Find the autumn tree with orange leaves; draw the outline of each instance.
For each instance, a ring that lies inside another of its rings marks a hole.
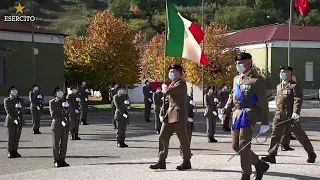
[[[211,85],[220,86],[224,83],[228,84],[230,87],[232,84],[233,78],[237,73],[235,67],[234,58],[237,52],[232,43],[227,41],[226,40],[224,35],[227,33],[227,27],[221,24],[217,23],[212,23],[205,28],[205,53],[210,63],[209,65],[204,67],[204,82],[207,86]],[[142,70],[140,74],[141,76],[141,80],[163,81],[164,65],[167,67],[174,63],[181,63],[184,68],[184,78],[189,82],[196,85],[200,85],[202,78],[202,69],[201,65],[190,60],[179,58],[168,57],[164,57],[165,49],[165,34],[158,34],[151,40],[144,54],[141,62],[141,66]],[[167,68],[165,72],[167,74]]]
[[[74,38],[67,38],[64,45],[65,53],[67,59],[65,65],[67,78],[70,83],[78,83],[85,79],[89,83],[92,88],[99,90],[105,89],[111,84],[115,82],[130,86],[132,86],[139,81],[139,59],[138,52],[130,35],[126,22],[121,19],[116,18],[113,14],[107,11],[103,11],[96,14],[96,15],[90,24],[87,35]]]

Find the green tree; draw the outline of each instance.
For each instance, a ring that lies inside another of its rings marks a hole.
[[[262,9],[270,9],[274,8],[274,0],[256,0],[255,3],[255,7]]]
[[[113,0],[109,6],[109,10],[113,13],[118,17],[121,17],[127,19],[132,15],[132,10],[131,12],[132,4],[132,0]]]
[[[317,9],[313,9],[305,16],[300,16],[295,20],[295,24],[306,26],[319,26],[320,24],[320,11]]]

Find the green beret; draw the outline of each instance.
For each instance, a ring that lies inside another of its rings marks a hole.
[[[293,68],[289,66],[280,66],[280,71],[283,70],[288,70],[292,72],[293,70]]]
[[[245,52],[241,53],[238,53],[235,57],[235,61],[239,61],[243,60],[252,59],[252,58],[251,54],[247,53],[243,53]]]

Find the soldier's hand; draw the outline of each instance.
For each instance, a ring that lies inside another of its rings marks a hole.
[[[294,120],[301,118],[299,117],[301,116],[295,113],[293,113],[291,119],[295,119]]]
[[[189,117],[188,120],[188,122],[193,122],[193,119]]]
[[[164,118],[163,116],[159,116],[161,124],[163,122]]]
[[[213,115],[216,116],[217,116],[217,112],[215,111],[213,111]]]
[[[214,98],[214,102],[217,103],[219,103],[219,100],[216,98]]]
[[[123,114],[123,116],[124,118],[128,118],[128,115],[127,114]]]

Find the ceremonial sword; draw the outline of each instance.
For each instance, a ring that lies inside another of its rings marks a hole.
[[[249,142],[243,147],[233,155],[229,158],[227,162],[228,162],[232,159],[247,147],[253,140],[258,138],[261,134],[263,134],[261,131],[260,133],[256,135],[256,136],[252,138],[250,142]],[[273,126],[277,126],[292,120],[291,118],[289,119],[284,121],[276,124]],[[268,131],[271,129],[272,125],[270,125],[270,127]]]

